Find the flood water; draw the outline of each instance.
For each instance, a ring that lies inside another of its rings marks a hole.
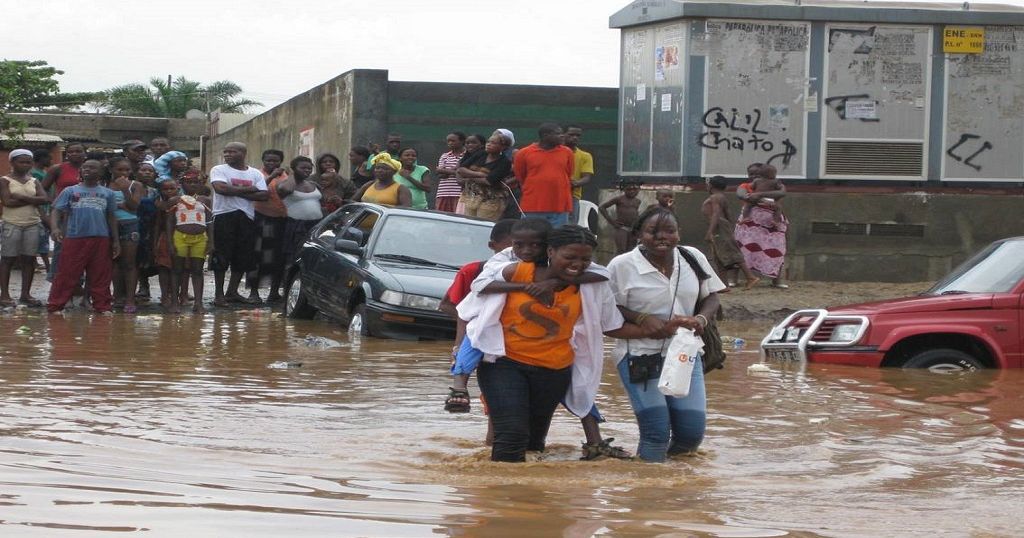
[[[582,433],[577,420],[560,410],[552,427],[548,452],[541,460],[519,465],[490,463],[482,442],[486,424],[476,400],[469,415],[452,415],[442,411],[449,343],[421,343],[352,338],[327,321],[295,322],[261,311],[184,316],[13,315],[0,319],[0,536],[84,536],[137,533],[153,536],[752,536],[1021,536],[1020,509],[1024,495],[1024,379],[1021,371],[987,372],[962,376],[844,367],[771,363],[770,373],[748,376],[747,365],[758,360],[756,352],[731,353],[726,369],[708,375],[709,428],[701,454],[661,464],[577,460]],[[608,420],[602,433],[634,451],[638,434],[628,401],[609,367],[598,402]],[[765,327],[724,323],[721,332],[746,337],[749,351]],[[323,350],[307,346],[307,334],[336,339],[342,346]],[[301,362],[301,367],[275,368],[286,361]]]

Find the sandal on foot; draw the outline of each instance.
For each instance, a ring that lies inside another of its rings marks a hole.
[[[137,307],[134,305],[126,305],[122,307],[123,309],[123,313],[128,314],[133,314],[137,313]]]
[[[468,391],[463,389],[450,388],[450,391],[448,396],[445,401],[444,409],[451,413],[466,413],[470,411],[470,397]]]
[[[632,455],[620,447],[612,446],[611,443],[615,438],[610,438],[602,440],[598,443],[582,443],[583,456],[579,459],[587,461],[596,459],[603,456],[619,459],[632,459]]]
[[[32,297],[27,298],[19,300],[19,303],[25,305],[29,307],[40,307],[44,304],[39,300]]]

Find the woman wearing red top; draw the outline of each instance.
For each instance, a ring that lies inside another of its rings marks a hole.
[[[42,183],[44,189],[49,193],[50,188],[56,185],[56,189],[53,195],[53,199],[57,198],[65,188],[78,184],[80,180],[79,173],[79,168],[86,158],[86,153],[84,145],[77,143],[73,143],[65,147],[65,155],[66,161],[53,166],[48,170],[47,174]]]
[[[52,201],[56,199],[64,189],[76,185],[80,182],[79,168],[86,161],[86,150],[83,144],[73,143],[65,147],[65,155],[66,161],[51,167],[42,182],[43,189],[48,193],[52,193]],[[61,249],[61,242],[55,242],[52,254],[50,267],[47,273],[47,280],[52,282],[57,271]]]

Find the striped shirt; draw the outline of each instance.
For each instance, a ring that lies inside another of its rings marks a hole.
[[[437,187],[436,194],[436,198],[449,197],[459,197],[462,192],[462,188],[453,177],[447,177],[439,180]],[[465,153],[464,152],[456,154],[450,151],[441,155],[438,162],[438,168],[457,168],[460,160]]]

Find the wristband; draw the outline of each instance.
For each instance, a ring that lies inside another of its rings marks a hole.
[[[638,315],[634,321],[635,325],[641,325],[644,320],[650,315],[646,313],[642,313]]]
[[[698,320],[698,321],[703,320],[702,327],[707,327],[709,323],[709,321],[707,317],[702,314],[698,314],[693,317]]]

